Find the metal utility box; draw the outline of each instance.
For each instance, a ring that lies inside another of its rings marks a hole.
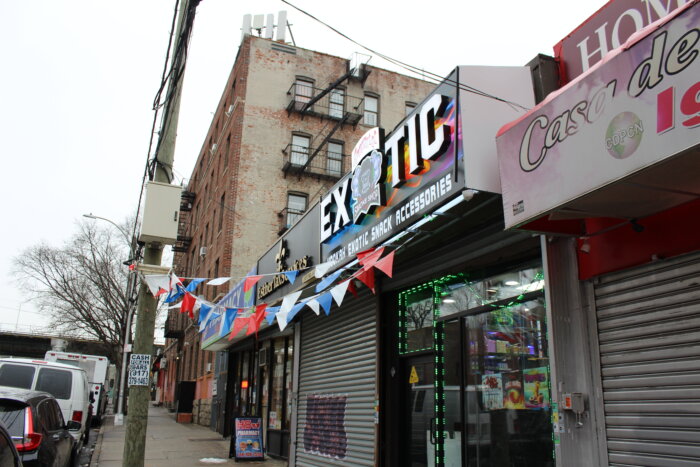
[[[146,243],[175,244],[177,236],[182,188],[179,186],[163,183],[155,182],[148,182],[146,189],[146,196],[141,230],[139,240]]]

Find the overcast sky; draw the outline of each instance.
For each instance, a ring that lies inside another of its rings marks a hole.
[[[175,0],[161,0],[108,2],[97,0],[0,0],[0,154],[4,171],[2,198],[5,203],[0,261],[0,329],[25,331],[46,321],[19,290],[10,272],[13,257],[30,246],[42,241],[58,246],[71,237],[84,213],[93,213],[119,223],[135,212],[146,159],[153,115],[152,102],[160,81]],[[359,0],[344,2],[292,0],[295,5],[313,14],[361,43],[381,53],[443,76],[457,65],[523,65],[539,53],[552,55],[552,47],[607,1],[603,0],[523,0],[430,2],[409,0],[399,2]],[[184,84],[175,160],[176,182],[189,177],[239,47],[243,14],[275,14],[286,9],[296,45],[347,58],[354,52],[366,52],[278,0],[201,0],[195,21]],[[369,64],[402,72],[375,56]]]

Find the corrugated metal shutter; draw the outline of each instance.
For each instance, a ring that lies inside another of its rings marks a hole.
[[[595,288],[609,461],[612,466],[642,465],[685,466],[700,466],[700,254],[696,253],[601,277]]]
[[[377,350],[375,297],[363,291],[357,298],[348,295],[340,309],[333,309],[329,316],[306,315],[301,323],[301,339],[296,462],[296,466],[316,466],[339,465],[374,466],[375,436],[374,411],[376,384]]]

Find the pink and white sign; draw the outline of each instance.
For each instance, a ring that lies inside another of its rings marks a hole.
[[[549,97],[524,117],[502,128],[497,138],[497,146],[506,228],[516,227],[566,205],[576,199],[700,144],[700,6],[695,0],[637,34],[589,71]]]
[[[382,148],[383,142],[383,131],[377,127],[369,130],[362,136],[353,149],[351,156],[351,171],[354,171],[362,159],[373,150]]]

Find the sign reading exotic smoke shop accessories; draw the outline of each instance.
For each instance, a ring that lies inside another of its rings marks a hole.
[[[345,176],[320,202],[320,236],[322,261],[335,261],[337,267],[351,260],[357,253],[373,246],[395,235],[450,199],[464,187],[457,180],[462,153],[457,130],[457,101],[455,87],[458,75],[454,72],[386,138],[379,129],[372,130],[362,138],[353,154],[353,172]]]
[[[648,215],[697,198],[700,131],[700,5],[693,1],[657,23],[627,48],[612,52],[605,61],[545,101],[523,118],[501,129],[497,141],[506,227],[518,226],[556,210],[560,216],[633,218]]]
[[[555,57],[559,64],[561,80],[565,83],[584,73],[603,58],[606,54],[624,44],[630,36],[652,23],[666,16],[677,8],[686,4],[690,0],[611,0],[586,20],[576,29],[554,47]]]

